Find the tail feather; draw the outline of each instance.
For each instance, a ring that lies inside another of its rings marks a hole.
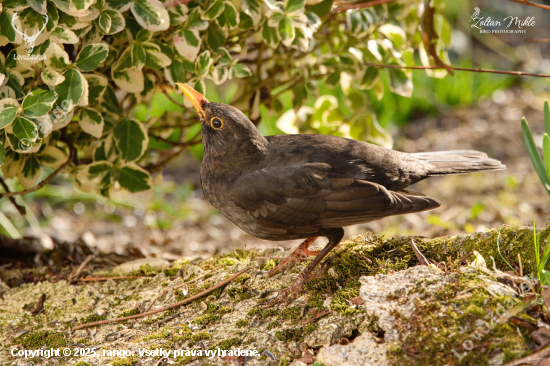
[[[428,175],[429,176],[452,174],[459,174],[486,171],[501,170],[507,168],[501,162],[495,159],[488,158],[486,154],[482,152],[471,150],[456,150],[454,151],[430,152],[410,154],[417,159],[429,163],[433,168],[429,168]]]

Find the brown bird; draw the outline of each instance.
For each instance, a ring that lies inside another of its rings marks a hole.
[[[262,136],[252,122],[240,111],[229,105],[211,102],[188,85],[177,83],[180,88],[196,109],[200,117],[204,152],[200,175],[204,194],[214,207],[244,231],[260,239],[275,240],[306,239],[298,248],[269,273],[270,277],[284,267],[291,267],[308,255],[316,256],[291,287],[282,292],[269,306],[298,294],[316,266],[342,239],[345,226],[368,222],[395,215],[431,210],[441,206],[437,199],[406,191],[407,186],[432,176],[505,169],[501,163],[478,151],[455,151],[416,153],[411,154],[391,150],[365,142],[327,135],[288,135]],[[308,247],[320,236],[328,237],[328,244],[320,251],[309,251]]]

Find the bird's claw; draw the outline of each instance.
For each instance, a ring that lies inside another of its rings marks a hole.
[[[264,305],[264,308],[269,308],[275,305],[283,302],[287,304],[291,302],[296,298],[297,298],[304,286],[305,281],[300,277],[288,288],[285,289],[281,292],[275,298]]]

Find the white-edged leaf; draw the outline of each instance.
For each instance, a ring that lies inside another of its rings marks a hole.
[[[42,70],[41,77],[42,81],[47,85],[52,87],[59,84],[65,80],[64,76],[62,75],[54,69],[48,66],[47,66]]]
[[[201,45],[201,41],[198,29],[182,29],[173,39],[175,48],[180,55],[186,59],[193,62],[196,58],[200,50]]]
[[[6,128],[6,132],[14,135],[17,139],[21,141],[26,145],[30,145],[30,143],[35,141],[38,137],[38,130],[36,126],[33,122],[26,118],[21,116],[17,116],[13,122]],[[23,148],[14,146],[20,150],[24,150]]]
[[[153,43],[148,42],[144,42],[141,46],[143,47],[147,54],[145,64],[149,68],[153,69],[166,67],[170,65],[172,61],[167,55],[162,52],[159,46]]]
[[[69,57],[67,53],[58,43],[54,42],[50,42],[49,46],[45,53],[45,61],[46,65],[56,70],[61,70],[66,68],[71,62]]]
[[[39,162],[43,165],[51,168],[56,169],[60,166],[67,161],[68,157],[62,150],[52,145],[47,145],[37,156]]]
[[[5,162],[6,154],[6,152],[4,147],[0,142],[0,166],[3,166]]]
[[[55,86],[55,89],[54,89],[59,96],[58,100],[56,104],[61,106],[67,111],[71,111],[79,102],[85,90],[85,85],[84,87],[85,80],[82,74],[78,70],[74,69],[67,69],[63,74],[65,80],[61,83]]]
[[[26,117],[40,117],[48,113],[51,109],[58,97],[57,93],[52,90],[48,90],[36,89],[27,94],[24,99],[22,103],[23,112]]]
[[[33,10],[43,15],[46,14],[47,4],[46,0],[27,0],[27,2]]]
[[[0,128],[4,128],[10,125],[16,117],[19,107],[20,109],[20,104],[15,99],[11,98],[6,98],[4,99],[0,99]]]
[[[113,69],[112,75],[113,80],[117,86],[126,91],[130,93],[141,93],[144,89],[144,79],[143,72],[135,70],[131,68],[123,71],[118,71]]]
[[[86,106],[89,104],[88,99],[89,90],[87,81],[83,76],[82,78],[83,92],[77,104],[77,106]]]
[[[130,49],[131,63],[134,69],[138,71],[141,71],[145,65],[146,57],[147,59],[147,54],[143,46],[139,44],[136,44]]]
[[[212,66],[213,61],[210,55],[210,51],[206,50],[208,51],[203,51],[198,57],[195,62],[195,72],[198,77],[202,77],[207,75],[209,71],[211,64]]]
[[[100,31],[105,34],[110,35],[118,33],[123,30],[126,26],[125,18],[122,14],[115,10],[108,9],[101,12],[99,17],[95,21],[96,24]]]
[[[85,77],[88,83],[88,87],[89,91],[88,94],[88,98],[89,104],[94,104],[103,94],[105,90],[108,83],[108,79],[105,76],[96,74],[84,74]]]
[[[231,78],[243,78],[251,76],[251,72],[250,70],[246,65],[238,63],[234,65],[231,69]]]
[[[201,18],[204,20],[209,20],[207,21],[213,20],[220,16],[224,11],[225,7],[225,4],[223,0],[215,0],[209,7],[202,16]]]
[[[122,159],[128,162],[134,161],[140,158],[144,153],[148,144],[148,137],[147,132],[143,124],[137,120],[133,119],[123,119],[116,124],[113,130],[115,143]]]
[[[285,3],[285,12],[290,13],[301,10],[304,8],[306,1],[304,0],[286,0]]]
[[[81,108],[79,118],[79,123],[83,131],[97,138],[100,138],[102,134],[104,126],[104,120],[101,114],[97,111],[91,108]]]
[[[134,0],[131,6],[131,10],[138,23],[144,28],[151,31],[156,31],[167,30],[170,25],[170,21],[168,13],[163,4],[157,0]]]
[[[114,168],[112,163],[108,161],[102,161],[93,163],[87,166],[87,168],[84,173],[79,173],[77,178],[82,182],[86,182],[94,188],[99,189],[107,188],[112,185],[115,181],[114,176]]]
[[[286,17],[280,21],[278,26],[278,30],[282,43],[287,47],[291,45],[295,37],[295,31],[294,26],[292,20]]]
[[[63,26],[58,26],[52,33],[50,39],[50,41],[64,44],[77,44],[79,41],[79,39],[75,33],[71,30]]]
[[[40,164],[36,156],[32,155],[28,155],[24,160],[21,166],[21,168],[17,176],[19,181],[22,186],[26,189],[33,187],[37,181],[39,177],[40,173]]]
[[[100,63],[104,61],[107,57],[109,50],[108,45],[103,43],[97,43],[88,45],[81,50],[76,59],[75,63],[77,68],[82,71],[86,72],[91,71],[98,67]]]
[[[148,172],[143,169],[135,164],[130,164],[121,167],[117,167],[116,172],[116,178],[121,187],[131,192],[136,192],[143,191],[151,189],[151,178]]]

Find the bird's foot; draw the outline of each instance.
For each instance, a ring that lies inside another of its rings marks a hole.
[[[306,273],[302,273],[294,283],[289,287],[280,292],[275,298],[264,305],[265,308],[269,308],[275,305],[283,302],[287,304],[293,301],[301,292],[307,280],[310,276]]]
[[[307,239],[299,245],[297,249],[281,261],[276,267],[269,271],[268,278],[274,276],[278,271],[283,270],[287,270],[291,269],[300,261],[308,256],[314,256],[318,255],[321,251],[311,251],[307,248],[317,239],[317,237],[313,237]]]

